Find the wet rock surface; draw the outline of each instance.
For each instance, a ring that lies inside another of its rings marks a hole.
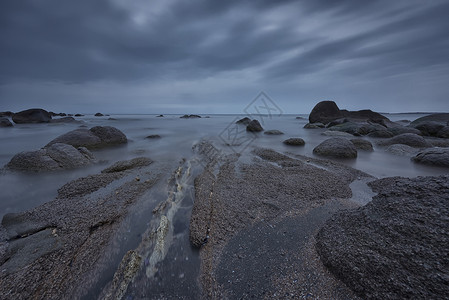
[[[423,138],[423,137],[416,134],[410,133],[404,133],[383,141],[379,141],[378,144],[382,146],[387,146],[395,144],[401,144],[411,146],[409,147],[422,148],[431,147],[431,144]]]
[[[301,138],[290,138],[288,139],[283,141],[284,144],[292,146],[301,146],[305,145],[305,141]]]
[[[0,117],[0,127],[12,127],[13,125],[7,117]]]
[[[255,149],[253,164],[239,163],[236,154],[223,157],[219,160],[211,159],[204,172],[195,179],[195,200],[190,223],[190,239],[193,245],[200,247],[201,267],[200,281],[203,289],[202,299],[224,299],[256,298],[277,299],[311,297],[342,299],[357,299],[354,294],[333,278],[322,266],[313,249],[313,236],[321,224],[337,209],[352,206],[343,200],[351,196],[349,182],[364,174],[332,162],[297,156],[293,158],[268,149]],[[216,163],[220,166],[217,172]]]
[[[241,124],[248,125],[251,121],[251,119],[247,117],[245,117],[241,119],[237,121],[236,120],[236,124]]]
[[[389,146],[385,149],[385,151],[395,155],[403,156],[407,156],[411,157],[415,155],[418,151],[419,153],[419,149],[407,145],[401,144],[394,144]]]
[[[317,235],[317,249],[324,264],[340,279],[360,296],[365,299],[443,299],[449,294],[449,272],[447,266],[449,262],[449,233],[447,229],[449,225],[449,175],[436,177],[420,177],[413,179],[395,177],[377,180],[369,184],[378,194],[372,202],[361,208],[346,211],[331,217]]]
[[[263,134],[272,135],[280,135],[285,134],[281,131],[277,130],[268,130],[263,132],[265,133]]]
[[[324,141],[317,146],[313,149],[313,153],[317,155],[332,157],[339,158],[357,158],[357,150],[355,146],[352,142],[345,138],[340,138],[331,138]]]
[[[358,150],[369,151],[374,151],[373,146],[371,142],[367,140],[359,138],[360,139],[352,139],[350,140]]]
[[[248,123],[248,124],[246,128],[247,131],[252,132],[259,132],[263,131],[263,129],[259,121],[255,119]]]
[[[98,280],[101,273],[115,254],[114,243],[123,243],[117,233],[123,222],[133,206],[147,190],[152,187],[161,175],[157,170],[136,168],[129,172],[107,173],[78,179],[63,186],[58,192],[57,198],[31,210],[21,213],[4,215],[0,229],[0,294],[12,299],[71,299],[84,297]],[[146,180],[139,181],[133,180],[136,174]]]

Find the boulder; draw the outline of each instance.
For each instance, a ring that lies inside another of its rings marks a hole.
[[[358,150],[369,151],[373,151],[373,146],[371,142],[367,140],[359,138],[360,139],[352,139],[350,140]]]
[[[0,127],[12,127],[13,125],[7,117],[0,117]]]
[[[10,111],[3,111],[5,112],[0,112],[0,117],[12,117],[14,113]]]
[[[414,157],[411,159],[415,162],[430,165],[442,167],[448,167],[449,169],[449,148],[429,148],[431,149],[426,149],[420,152]]]
[[[402,144],[394,144],[389,146],[384,150],[387,152],[396,155],[403,156],[407,156],[411,157],[415,155],[416,155],[419,150],[410,146]]]
[[[75,147],[85,147],[89,149],[96,149],[127,143],[127,138],[121,131],[116,128],[109,126],[97,126],[90,129],[78,129],[71,131],[56,138],[47,144],[45,147],[49,146],[56,143],[63,143],[71,145]]]
[[[160,114],[162,115],[155,116],[158,117],[164,117],[164,115]]]
[[[410,126],[415,126],[421,123],[430,122],[437,122],[446,125],[449,121],[449,113],[436,113],[438,114],[433,114],[422,117],[417,119],[410,123]]]
[[[263,134],[272,135],[280,135],[285,134],[281,131],[277,130],[268,130],[263,132],[265,133]]]
[[[379,142],[379,145],[383,146],[387,146],[395,144],[402,144],[417,148],[426,148],[431,146],[432,145],[421,136],[411,133],[405,133],[393,137],[383,141]]]
[[[50,122],[51,118],[52,118],[50,114],[50,113],[45,110],[41,109],[29,109],[13,114],[12,119],[15,123],[19,124],[32,123],[46,123]]]
[[[341,138],[337,137],[335,138],[331,138],[324,141],[313,149],[313,153],[317,155],[332,157],[339,158],[357,158],[357,150],[353,143],[345,138]]]
[[[417,129],[411,127],[403,126],[399,126],[397,127],[389,128],[388,131],[391,132],[394,136],[406,133],[411,133],[419,135],[422,135],[421,131],[420,131]]]
[[[97,113],[93,116],[99,117],[104,116],[104,114],[97,112],[99,113]]]
[[[377,131],[373,131],[367,134],[368,137],[379,138],[390,138],[394,136],[394,135],[391,131],[385,130],[375,130]]]
[[[125,161],[120,161],[115,163],[109,167],[101,171],[101,173],[112,173],[119,172],[132,169],[139,167],[146,166],[150,165],[152,162],[152,160],[148,158],[144,157],[138,157],[133,159]]]
[[[437,136],[438,132],[445,127],[445,124],[439,122],[433,121],[422,121],[415,125],[412,125],[414,128],[419,130],[422,134],[422,135],[429,136]]]
[[[195,118],[201,118],[201,116],[192,114],[190,115],[184,115],[179,118],[183,118],[186,119]]]
[[[49,122],[54,123],[73,123],[80,122],[78,121],[72,117],[61,117],[63,118],[59,118],[53,119]]]
[[[263,131],[263,129],[258,120],[254,119],[247,125],[246,130],[252,132],[258,132]]]
[[[368,184],[377,194],[370,203],[360,208],[343,211],[332,216],[320,230],[316,236],[316,248],[322,262],[330,271],[363,299],[446,299],[449,292],[449,270],[446,266],[448,260],[449,246],[448,225],[449,205],[448,197],[449,191],[449,175],[434,177],[402,178],[398,177],[386,178],[374,181]]]
[[[248,125],[251,121],[251,119],[247,117],[245,117],[241,119],[237,121],[236,120],[236,124],[241,124]]]
[[[438,131],[437,136],[437,137],[442,138],[449,138],[449,126],[446,126],[442,128]]]
[[[302,128],[308,129],[312,129],[325,128],[325,125],[322,123],[308,123]]]
[[[74,115],[76,116],[74,117],[80,117],[85,115],[83,115],[78,113]]]
[[[71,145],[59,143],[55,143],[48,147],[34,151],[27,151],[16,154],[6,166],[7,169],[19,171],[41,172],[71,169],[91,164],[93,161],[93,155],[85,148],[81,148],[77,149]]]
[[[320,122],[326,124],[341,118],[350,118],[361,121],[374,120],[378,122],[381,120],[389,120],[384,116],[378,113],[368,110],[350,111],[344,110],[340,110],[334,101],[321,101],[313,108],[309,116],[309,122],[312,123]]]
[[[318,122],[326,124],[337,119],[344,117],[342,113],[334,101],[322,101],[315,105],[315,106],[312,110],[309,116],[309,122],[312,123],[318,123]]]
[[[305,145],[305,141],[301,138],[290,138],[288,139],[283,141],[284,144],[292,146],[303,146]]]

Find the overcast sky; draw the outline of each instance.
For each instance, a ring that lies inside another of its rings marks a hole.
[[[308,113],[319,100],[335,100],[340,108],[355,109],[370,108],[380,112],[449,111],[449,0],[362,1],[358,0],[280,1],[119,0],[0,0],[0,110],[19,110],[34,107],[60,112],[151,113],[241,113],[260,91],[265,91],[285,113]]]

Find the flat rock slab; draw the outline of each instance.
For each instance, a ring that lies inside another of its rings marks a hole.
[[[449,230],[449,175],[434,177],[420,177],[412,179],[396,177],[373,181],[369,184],[378,195],[374,197],[372,202],[361,208],[343,212],[330,218],[317,235],[317,249],[324,264],[342,281],[364,299],[445,299],[449,293]]]

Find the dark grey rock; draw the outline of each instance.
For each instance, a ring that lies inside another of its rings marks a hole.
[[[430,122],[436,122],[444,124],[448,124],[446,123],[449,122],[449,113],[436,113],[438,114],[433,114],[419,118],[410,123],[411,126],[415,126],[421,123]]]
[[[13,122],[18,123],[16,124],[35,123],[46,123],[50,122],[51,118],[52,118],[50,114],[50,113],[45,110],[41,109],[29,109],[13,114],[12,118]]]
[[[305,141],[301,138],[290,138],[288,139],[283,141],[284,144],[292,146],[301,146],[305,145]]]
[[[190,115],[184,115],[179,118],[183,118],[186,119],[197,118],[201,118],[201,116],[192,114]]]
[[[280,135],[285,134],[281,131],[277,130],[268,130],[263,132],[265,133],[263,134],[272,135]]]
[[[247,117],[245,117],[241,119],[237,121],[236,120],[236,124],[241,124],[248,125],[251,121],[251,119]]]
[[[93,116],[99,117],[104,116],[104,114],[97,112],[99,113],[97,113]]]
[[[0,117],[0,127],[12,127],[13,125],[7,117]]]
[[[303,127],[306,129],[312,129],[325,128],[325,125],[322,123],[308,123]]]
[[[3,111],[5,112],[0,112],[0,117],[12,117],[14,113],[10,111]]]
[[[158,117],[164,117],[164,115],[160,114],[162,115],[155,116]]]
[[[421,136],[411,133],[404,133],[406,134],[401,134],[393,137],[389,139],[382,141],[380,141],[378,145],[387,146],[395,144],[402,144],[417,148],[424,148],[429,147],[432,145]]]
[[[394,136],[394,135],[391,131],[385,130],[375,130],[377,131],[373,131],[367,134],[368,137],[379,138],[390,138]]]
[[[324,141],[313,149],[313,153],[317,155],[332,157],[339,158],[357,158],[357,150],[352,142],[345,138],[340,138],[331,138]]]
[[[47,147],[55,143],[63,143],[71,145],[75,147],[85,147],[89,149],[95,149],[127,143],[127,138],[121,131],[114,127],[108,126],[97,126],[90,129],[77,129],[69,132],[58,137],[47,144],[46,147]]]
[[[437,137],[442,138],[449,138],[449,126],[444,126],[446,127],[440,128],[442,129],[438,131],[437,136]]]
[[[445,127],[445,124],[439,122],[433,121],[422,121],[417,124],[413,125],[415,129],[417,129],[423,134],[421,135],[430,136],[437,136],[438,132]]]
[[[246,130],[252,132],[258,132],[263,131],[263,129],[259,122],[259,121],[254,119],[247,125]]]
[[[338,131],[334,131],[328,130],[326,131],[321,133],[321,135],[336,137],[343,137],[352,138],[355,137],[351,134],[346,132]]]
[[[377,180],[369,184],[378,195],[367,205],[358,209],[344,211],[331,217],[316,235],[316,247],[323,263],[333,274],[364,299],[445,299],[449,293],[449,269],[445,266],[449,265],[449,233],[448,229],[449,201],[449,175],[435,177],[420,177],[412,179],[395,177]]]
[[[360,139],[352,139],[350,140],[358,150],[371,151],[373,151],[373,146],[371,142],[367,140],[359,138]]]
[[[404,126],[400,126],[396,127],[390,128],[387,130],[392,133],[394,136],[406,133],[412,133],[418,135],[422,135],[421,131],[415,128]]]
[[[46,148],[35,151],[29,151],[16,154],[6,166],[7,169],[19,171],[41,172],[63,170],[76,168],[88,165],[93,162],[93,155],[85,148],[79,150],[68,144],[56,143]]]
[[[59,118],[53,119],[49,122],[54,123],[73,123],[80,122],[78,121],[72,117],[61,117],[63,118]]]
[[[161,138],[161,136],[157,134],[152,134],[154,135],[150,135],[145,138],[149,139],[156,139]]]
[[[80,117],[85,115],[79,114],[75,114],[75,117]]]
[[[426,149],[420,152],[414,157],[412,158],[414,162],[442,167],[449,167],[449,148],[429,148],[431,149]]]

